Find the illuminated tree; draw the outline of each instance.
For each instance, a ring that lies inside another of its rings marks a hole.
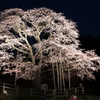
[[[100,57],[97,56],[94,52],[95,51],[85,51],[79,48],[79,41],[78,39],[79,35],[75,22],[72,21],[65,18],[62,13],[57,13],[52,11],[52,10],[45,8],[40,8],[24,11],[20,9],[16,8],[15,9],[11,9],[1,12],[0,17],[0,63],[3,68],[4,72],[7,73],[17,72],[17,77],[21,77],[27,79],[34,79],[36,70],[40,69],[41,67],[48,66],[52,66],[53,77],[55,86],[56,86],[55,79],[55,74],[54,70],[56,69],[57,73],[57,82],[58,88],[62,88],[62,85],[65,89],[64,79],[64,75],[66,71],[75,70],[75,74],[82,78],[86,77],[90,78],[94,78],[93,72],[98,70],[99,69],[100,61]]]

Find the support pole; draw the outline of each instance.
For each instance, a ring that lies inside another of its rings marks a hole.
[[[71,89],[71,84],[70,75],[70,71],[68,67],[68,78],[69,88],[69,92]]]
[[[53,62],[52,64],[52,68],[53,78],[54,90],[56,89],[55,78],[54,67]]]

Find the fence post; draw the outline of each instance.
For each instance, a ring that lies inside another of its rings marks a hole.
[[[66,96],[70,95],[68,93],[68,89],[66,89]]]
[[[5,91],[5,83],[3,83],[3,94]]]
[[[84,95],[84,87],[82,87],[82,91]]]
[[[18,85],[16,88],[16,100],[17,100],[18,92]]]
[[[7,92],[5,88],[6,88],[5,85],[5,83],[3,83],[3,93],[6,94],[7,94]]]
[[[77,88],[75,88],[75,93],[77,93]]]

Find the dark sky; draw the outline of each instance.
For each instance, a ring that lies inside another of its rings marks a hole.
[[[87,1],[83,0],[0,0],[0,11],[2,11],[6,9],[13,8],[18,7],[16,8],[21,8],[25,10],[34,8],[43,7],[49,8],[57,12],[61,12],[65,14],[66,18],[71,19],[75,22],[76,22],[78,27],[77,27],[79,31],[79,33],[85,36],[86,35],[100,36],[100,24],[99,26],[100,22],[100,5],[99,0],[98,1],[98,2],[95,0],[85,0]]]

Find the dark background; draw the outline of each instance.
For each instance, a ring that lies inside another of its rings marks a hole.
[[[95,49],[96,53],[100,56],[100,5],[99,0],[81,0],[0,0],[0,11],[2,11],[6,9],[15,8],[22,8],[24,10],[35,8],[44,7],[49,8],[59,13],[65,13],[63,14],[67,17],[65,18],[71,19],[75,22],[77,23],[77,27],[79,31],[81,44],[83,44],[79,47],[84,48],[87,50]],[[87,91],[95,93],[100,93],[100,89],[99,84],[100,86],[100,81],[99,76],[100,78],[100,71],[99,73],[95,73],[96,77],[96,81],[94,80],[87,80],[83,81],[83,83],[85,86],[87,90]]]
[[[16,8],[21,8],[25,10],[35,8],[42,7],[46,7],[51,9],[57,12],[61,12],[65,14],[66,18],[71,19],[75,22],[76,22],[78,27],[77,27],[79,31],[79,34],[81,34],[85,36],[90,35],[95,36],[97,36],[95,37],[100,36],[100,32],[99,32],[100,27],[99,22],[100,24],[100,4],[99,0],[98,1],[96,0],[0,0],[0,11],[2,11],[6,9],[13,8],[18,7]]]

